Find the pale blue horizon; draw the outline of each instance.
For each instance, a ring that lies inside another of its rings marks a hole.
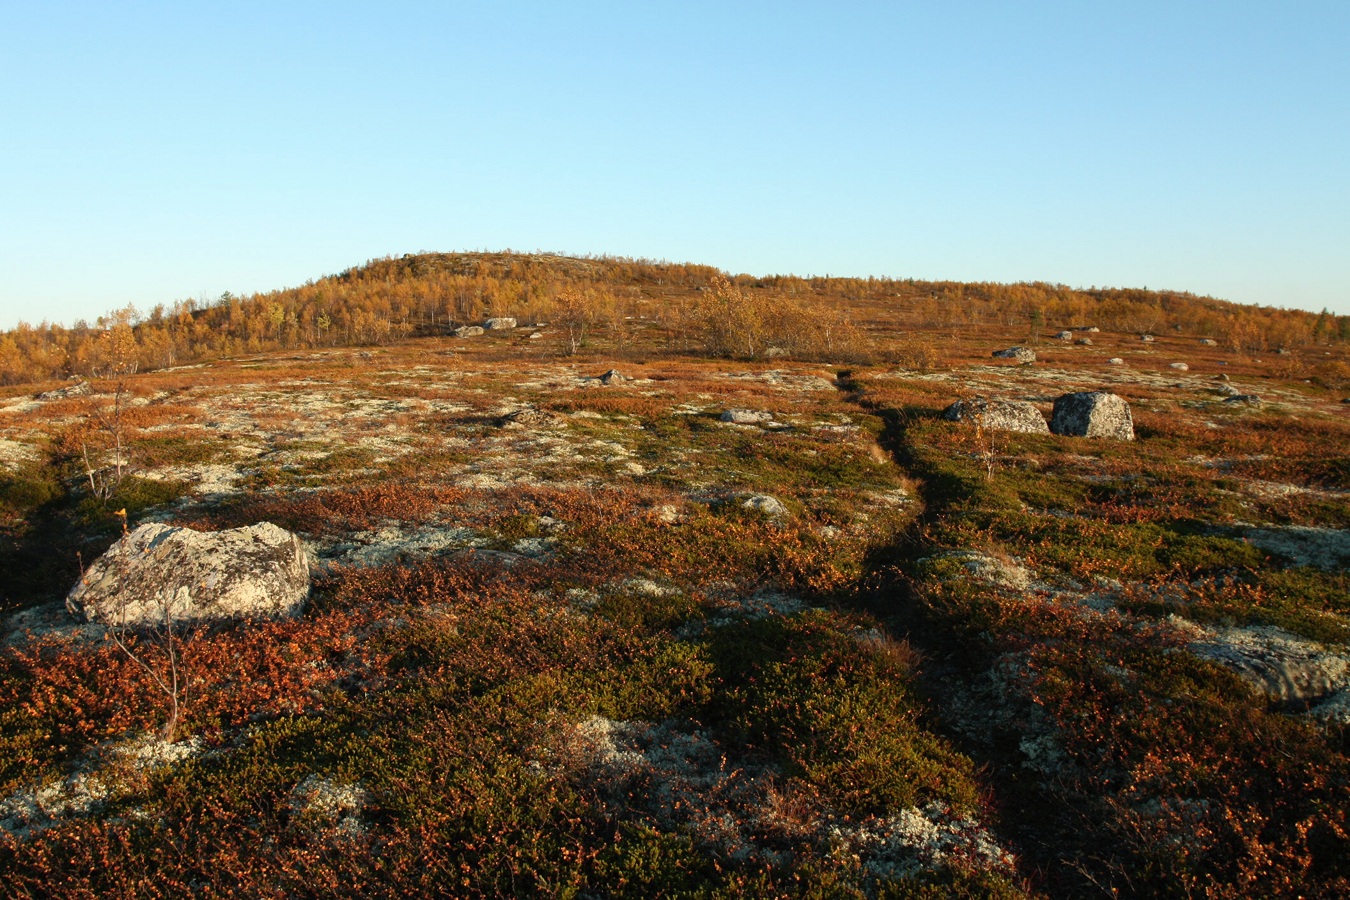
[[[1175,289],[1264,305],[1350,313],[1350,12],[1345,3],[962,3],[686,3],[676,6],[610,3],[351,3],[121,4],[6,2],[0,12],[0,323],[90,320],[111,309],[291,287],[378,257],[409,252],[516,248],[692,261],[753,274],[843,275]]]

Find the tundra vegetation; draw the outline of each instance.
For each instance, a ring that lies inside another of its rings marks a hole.
[[[7,896],[520,896],[845,897],[1344,896],[1350,893],[1350,433],[1348,320],[1160,292],[729,275],[694,265],[505,254],[442,254],[384,260],[289,291],[112,317],[97,326],[21,328],[0,339],[0,883]],[[63,601],[86,567],[129,529],[151,522],[215,532],[267,521],[301,537],[314,579],[303,613],[139,633],[76,620]],[[1101,391],[1124,398],[1133,416],[1134,441],[997,428],[985,412],[1028,403],[1047,418],[1062,395]],[[514,317],[519,327],[454,337],[491,317]],[[994,358],[993,351],[1030,342],[1036,362]],[[1090,345],[1055,337],[1095,326]]]

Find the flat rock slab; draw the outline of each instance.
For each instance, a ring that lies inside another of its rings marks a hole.
[[[1034,351],[1028,348],[1017,346],[992,352],[992,357],[997,358],[1001,358],[1014,359],[1019,362],[1026,363],[1036,362],[1036,355]]]
[[[1132,417],[1128,403],[1120,396],[1105,392],[1079,392],[1062,395],[1055,400],[1050,425],[1051,432],[1061,435],[1110,438],[1124,440],[1134,440]]]
[[[123,536],[86,571],[67,597],[66,608],[78,618],[107,625],[137,628],[161,625],[167,620],[181,622],[263,616],[293,616],[301,611],[310,587],[309,562],[299,537],[270,523],[210,533],[156,523],[146,524]]]
[[[1254,626],[1205,630],[1190,645],[1192,652],[1230,668],[1250,684],[1267,695],[1270,699],[1288,704],[1305,704],[1330,699],[1350,688],[1350,657],[1322,644],[1307,640],[1276,627]]]
[[[1033,404],[1023,401],[990,401],[980,398],[970,400],[958,400],[943,411],[943,418],[949,421],[966,422],[977,422],[985,429],[1028,433],[1049,434],[1050,430],[1041,412]]]
[[[1275,527],[1249,528],[1244,534],[1245,540],[1262,550],[1288,558],[1294,566],[1307,566],[1335,572],[1350,567],[1350,530],[1310,526],[1295,526]]]

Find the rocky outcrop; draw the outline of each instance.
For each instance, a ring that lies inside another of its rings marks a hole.
[[[1013,359],[1021,363],[1030,363],[1036,361],[1036,355],[1034,351],[1028,348],[1017,346],[995,351],[991,354],[994,358]]]
[[[1105,392],[1077,392],[1063,395],[1055,400],[1050,425],[1051,432],[1061,435],[1110,438],[1124,440],[1135,440],[1131,411],[1128,404],[1121,396]]]
[[[943,411],[943,418],[950,421],[967,422],[978,422],[983,428],[994,430],[1044,434],[1050,433],[1043,415],[1032,403],[1021,401],[991,401],[981,398],[969,400],[958,400]]]
[[[167,620],[181,622],[263,616],[291,616],[301,612],[310,586],[308,557],[299,537],[269,522],[213,533],[155,523],[142,525],[120,539],[88,569],[67,597],[67,609],[79,618],[111,626],[142,627],[161,625]]]
[[[488,330],[510,330],[517,327],[517,319],[510,317],[496,317],[487,319],[482,326]]]

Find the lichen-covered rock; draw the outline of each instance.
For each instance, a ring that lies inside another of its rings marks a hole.
[[[1156,340],[1154,336],[1150,334],[1140,334],[1140,342],[1153,342]]]
[[[996,557],[982,552],[971,550],[953,550],[920,560],[920,564],[932,565],[946,561],[954,562],[960,565],[970,579],[995,587],[1020,591],[1025,590],[1032,584],[1032,572],[1014,560]]]
[[[499,418],[496,423],[498,427],[539,428],[556,426],[562,424],[563,420],[562,416],[552,411],[531,406],[527,406],[507,414]]]
[[[112,626],[145,627],[172,621],[214,620],[260,616],[290,616],[301,612],[310,587],[309,564],[306,552],[298,536],[270,523],[216,532],[201,532],[188,528],[155,523],[142,525],[119,540],[89,568],[67,597],[66,606],[77,617]]]
[[[517,319],[510,317],[496,317],[487,319],[482,326],[488,330],[510,330],[517,327]]]
[[[627,381],[630,379],[615,369],[610,369],[598,377],[599,382],[605,385]]]
[[[1017,346],[1006,348],[1006,349],[994,351],[991,355],[995,358],[999,358],[1014,359],[1019,362],[1024,363],[1030,363],[1036,361],[1036,355],[1034,351],[1028,348]]]
[[[1240,405],[1244,405],[1256,408],[1260,408],[1263,402],[1259,396],[1254,394],[1249,394],[1235,393],[1224,400],[1224,404]]]
[[[1201,338],[1199,343],[1204,346],[1214,346],[1218,343],[1214,340],[1209,338]]]
[[[1061,435],[1111,438],[1123,440],[1134,440],[1132,417],[1128,403],[1120,396],[1106,392],[1078,392],[1063,395],[1055,400],[1050,425],[1051,432]]]
[[[1093,345],[1093,341],[1089,338],[1084,337],[1082,338],[1078,338],[1075,342],[1076,345],[1087,346]]]
[[[478,336],[484,334],[484,329],[479,326],[462,326],[454,330],[455,337],[464,338]]]
[[[1174,362],[1169,364],[1169,367],[1174,370],[1181,371],[1188,371],[1189,368],[1188,364],[1181,362]]]
[[[772,413],[767,411],[736,408],[728,409],[721,414],[720,420],[724,422],[742,425],[761,424],[772,421],[774,417]]]
[[[772,518],[778,518],[787,516],[789,512],[785,505],[775,497],[765,494],[760,494],[751,496],[742,502],[742,506],[747,509],[758,512]]]
[[[1071,340],[1073,336],[1071,331],[1060,331],[1054,336],[1058,339],[1064,341]]]
[[[1275,626],[1210,629],[1201,629],[1190,645],[1192,652],[1228,667],[1273,700],[1290,704],[1304,704],[1330,697],[1350,687],[1350,657],[1318,643],[1306,640]]]
[[[1106,361],[1108,365],[1123,365],[1125,361],[1121,358],[1117,357],[1112,357]]]
[[[984,429],[1030,433],[1049,434],[1049,429],[1043,415],[1032,403],[1021,401],[989,401],[982,398],[976,398],[971,400],[958,400],[944,410],[943,418],[950,421],[967,422],[977,421]]]

